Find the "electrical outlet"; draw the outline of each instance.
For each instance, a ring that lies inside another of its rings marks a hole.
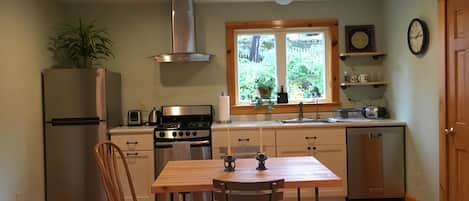
[[[20,192],[16,192],[16,201],[24,201],[23,196],[24,195]]]

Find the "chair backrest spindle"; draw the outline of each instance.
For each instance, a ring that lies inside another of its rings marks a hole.
[[[118,146],[111,142],[105,142],[95,145],[95,156],[96,160],[100,173],[102,182],[104,186],[105,191],[108,201],[125,201],[123,188],[120,177],[119,172],[119,163],[122,163],[126,175],[129,188],[133,201],[137,201],[135,191],[129,169],[124,154]]]
[[[278,201],[283,200],[283,192],[278,190],[284,187],[284,179],[271,181],[261,182],[243,182],[223,181],[214,179],[213,182],[215,201]]]

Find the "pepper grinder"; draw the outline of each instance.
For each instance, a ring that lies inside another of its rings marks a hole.
[[[267,169],[265,165],[265,162],[268,158],[266,154],[265,153],[261,153],[259,151],[256,155],[256,161],[257,159],[259,163],[258,164],[258,168],[257,166],[256,170],[265,170]]]

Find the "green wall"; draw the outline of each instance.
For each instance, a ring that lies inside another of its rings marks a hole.
[[[0,58],[1,62],[0,66],[0,129],[0,201],[15,201],[16,192],[21,193],[20,198],[25,201],[44,201],[44,186],[42,120],[41,85],[41,71],[52,64],[47,48],[48,38],[55,23],[57,10],[55,4],[49,1],[23,0],[0,0],[0,7]]]
[[[386,50],[388,54],[385,63],[387,74],[391,84],[388,88],[387,95],[394,118],[407,122],[406,150],[407,166],[407,189],[409,194],[421,201],[434,201],[438,200],[438,108],[438,70],[444,47],[439,47],[437,40],[437,0],[386,0],[383,5],[384,9],[385,38]],[[413,18],[419,18],[427,22],[430,32],[430,45],[426,54],[418,57],[412,55],[408,49],[406,36],[408,25]]]
[[[245,20],[338,18],[340,25],[340,49],[344,50],[344,24],[376,24],[378,50],[382,48],[383,35],[382,2],[375,0],[331,0],[323,2],[295,2],[288,6],[279,6],[273,2],[257,3],[206,3],[196,4],[196,23],[198,50],[211,53],[217,55],[210,64],[159,64],[146,57],[171,51],[170,32],[170,4],[144,3],[138,3],[64,4],[67,22],[76,22],[78,18],[91,19],[96,19],[98,24],[108,29],[115,43],[114,50],[116,58],[104,65],[115,71],[123,73],[123,98],[124,112],[132,108],[143,108],[149,110],[153,106],[172,104],[210,104],[217,105],[217,97],[222,91],[226,91],[225,22]],[[381,69],[374,64],[364,68],[359,68],[358,71],[369,69],[381,71]],[[346,68],[344,63],[340,61],[342,68]],[[347,102],[347,97],[341,99]]]

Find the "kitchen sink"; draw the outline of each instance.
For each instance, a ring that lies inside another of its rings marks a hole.
[[[333,121],[331,121],[328,119],[317,119],[305,118],[301,119],[295,118],[296,119],[280,120],[280,122],[285,124],[292,123],[333,123]]]

